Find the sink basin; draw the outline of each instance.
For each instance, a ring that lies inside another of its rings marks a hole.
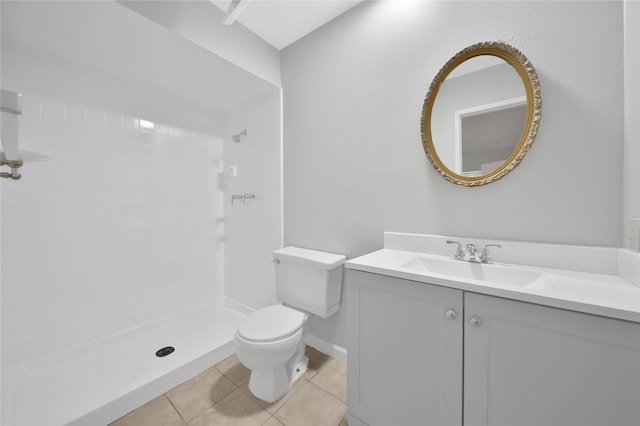
[[[494,264],[482,264],[443,258],[425,257],[416,257],[407,262],[403,263],[400,267],[417,271],[428,272],[455,277],[482,281],[497,284],[515,286],[524,286],[531,285],[544,276],[542,273],[506,266]]]
[[[488,243],[502,244],[503,249],[495,253],[499,261],[492,264],[478,264],[453,259],[454,248],[445,243],[451,237],[397,233],[385,233],[384,248],[346,261],[346,268],[363,272],[504,298],[640,323],[640,254],[627,250],[604,247],[574,246],[570,245],[458,238],[464,248],[469,243],[481,248]]]
[[[631,302],[635,301],[636,305],[640,306],[640,294],[635,286],[627,281],[617,277],[593,279],[564,275],[546,274],[543,279],[533,282],[526,286],[528,289],[546,292],[557,297],[573,298],[578,296],[582,299],[600,303],[606,303],[611,300],[618,300],[622,299]]]

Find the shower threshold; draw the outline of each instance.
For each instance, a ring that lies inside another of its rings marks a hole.
[[[206,304],[141,327],[134,332],[130,331],[73,348],[4,368],[2,372],[2,425],[83,425],[106,425],[234,353],[233,336],[238,324],[250,310],[244,306],[226,299]],[[169,355],[157,357],[156,351],[169,346],[175,348]]]

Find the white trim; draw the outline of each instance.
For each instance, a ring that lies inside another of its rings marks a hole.
[[[522,96],[520,97],[512,98],[486,104],[479,105],[455,111],[454,116],[454,174],[463,175],[462,166],[462,118],[471,117],[476,115],[503,110],[526,104],[527,100],[526,96]]]
[[[345,363],[347,362],[347,350],[342,347],[319,338],[311,334],[305,333],[303,337],[303,342],[308,345],[324,353]]]

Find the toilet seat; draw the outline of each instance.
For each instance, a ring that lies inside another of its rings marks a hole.
[[[241,325],[237,328],[237,334],[242,338],[248,341],[259,342],[266,342],[284,339],[293,335],[301,329],[305,321],[306,314],[291,308],[281,305],[273,305],[258,310],[249,315]]]

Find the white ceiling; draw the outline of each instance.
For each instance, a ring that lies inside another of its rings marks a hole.
[[[360,3],[365,0],[252,0],[236,21],[240,23],[273,46],[280,50],[330,21]],[[231,0],[209,0],[226,13]]]
[[[8,47],[20,52],[32,52],[40,56],[90,69],[105,75],[114,76],[123,81],[130,82],[191,102],[206,110],[222,113],[235,110],[241,106],[264,98],[274,91],[274,86],[244,70],[159,26],[114,2],[96,1],[73,1],[69,2],[47,1],[0,1],[2,5],[1,26],[2,48]]]

